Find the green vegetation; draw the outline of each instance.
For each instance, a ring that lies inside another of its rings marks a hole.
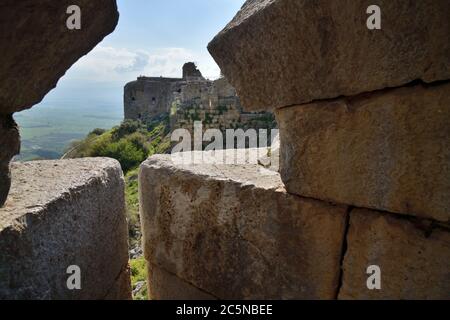
[[[131,248],[135,247],[139,240],[140,232],[139,228],[140,224],[139,211],[138,185],[138,168],[130,171],[125,175],[126,186],[125,184],[125,195],[127,211],[129,228],[130,246]]]
[[[139,121],[125,120],[119,125],[110,130],[94,129],[85,139],[78,141],[74,141],[68,149],[66,157],[70,158],[93,157],[110,157],[118,160],[125,174],[125,181],[126,185],[125,192],[129,225],[130,247],[134,247],[140,240],[139,223],[138,178],[138,167],[145,159],[154,154],[166,153],[170,149],[171,143],[169,134],[169,119],[168,115],[164,115],[148,123],[144,123]]]
[[[95,129],[83,140],[72,142],[68,149],[67,156],[71,158],[88,157],[108,157],[116,159],[120,162],[122,168],[125,173],[138,167],[141,162],[151,155],[157,153],[165,153],[170,146],[170,139],[166,136],[169,129],[168,116],[164,116],[159,122],[146,124],[139,121],[126,120],[120,125],[108,131],[100,129]]]
[[[147,274],[147,269],[145,260],[144,256],[130,261],[131,273],[131,280],[132,290],[134,291],[139,283],[145,283],[141,290],[135,294],[133,294],[133,300],[148,300],[147,285],[146,286]]]
[[[110,130],[106,131],[102,129],[95,129],[82,140],[74,141],[67,150],[66,157],[70,158],[91,157],[110,157],[118,160],[120,163],[125,175],[125,194],[129,232],[129,245],[131,250],[140,245],[140,225],[139,210],[138,187],[138,177],[139,165],[148,157],[154,154],[166,153],[170,149],[171,145],[170,137],[168,134],[170,130],[169,123],[169,115],[167,114],[153,120],[148,123],[137,121],[125,120],[119,125]],[[130,260],[132,288],[136,292],[132,297],[136,300],[147,300],[147,295],[146,276],[147,272],[145,260],[142,256],[135,259]],[[136,291],[137,287],[142,288]]]

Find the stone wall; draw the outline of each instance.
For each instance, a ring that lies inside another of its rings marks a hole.
[[[201,121],[203,125],[203,130],[212,129],[218,129],[223,131],[227,129],[235,129],[239,128],[246,129],[252,128],[256,130],[261,129],[271,129],[276,127],[276,122],[272,113],[254,113],[244,112],[234,89],[224,77],[214,81],[190,81],[181,87],[181,93],[175,92],[173,96],[173,100],[171,110],[171,127],[174,129],[183,128],[192,131],[194,126],[194,121]]]
[[[239,128],[270,129],[276,127],[276,122],[272,113],[255,113],[243,111],[240,101],[235,90],[225,78],[212,81],[205,79],[193,63],[189,62],[183,66],[183,79],[171,78],[140,77],[137,81],[129,82],[124,89],[124,105],[125,119],[148,121],[164,113],[170,113],[171,129],[183,128],[192,131],[195,121],[202,121],[204,130],[212,128],[221,130]]]
[[[42,161],[23,163],[13,163],[12,168],[13,183],[8,200],[0,212],[0,299],[131,299],[130,277],[128,263],[128,233],[125,208],[123,175],[119,164],[116,160],[100,158],[86,158],[76,160]],[[69,290],[67,283],[69,276],[66,269],[73,265],[79,266],[81,273],[81,290]]]
[[[146,260],[163,272],[154,273],[150,290],[155,298],[172,298],[176,293],[162,290],[164,283],[189,285],[198,291],[182,291],[187,298],[201,291],[215,298],[389,299],[450,299],[450,178],[450,133],[448,124],[450,104],[450,41],[449,2],[445,0],[403,1],[382,0],[377,3],[382,12],[382,30],[369,30],[366,25],[368,1],[248,0],[230,24],[209,44],[209,50],[243,101],[244,110],[275,110],[280,132],[280,176],[244,165],[225,166],[175,165],[168,158],[154,157],[143,164],[140,171],[142,213]]]
[[[169,78],[161,78],[141,77],[136,80],[127,84],[124,89],[124,111],[125,119],[141,120],[145,121],[166,112],[169,112],[169,108],[171,101],[171,96],[172,92],[179,90],[180,86],[179,82],[183,79]]]

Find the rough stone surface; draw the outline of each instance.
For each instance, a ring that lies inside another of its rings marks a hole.
[[[399,1],[381,0],[375,2],[381,8],[382,30],[368,30],[366,23],[369,16],[366,12],[368,7],[374,4],[373,0],[345,0],[341,1],[319,0],[248,0],[230,24],[209,44],[209,50],[230,82],[237,90],[244,107],[250,110],[264,110],[309,102],[319,99],[334,98],[342,95],[349,96],[388,87],[396,87],[418,79],[428,82],[450,78],[450,2],[446,0]]]
[[[10,160],[19,150],[19,137],[16,126],[10,119],[12,113],[26,109],[41,101],[48,92],[56,86],[57,82],[71,65],[88,52],[107,35],[113,31],[118,21],[117,5],[115,0],[99,0],[95,1],[85,0],[23,0],[19,1],[11,0],[2,0],[0,4],[0,45],[1,51],[0,80],[0,207],[4,204],[4,200],[9,190],[10,183],[8,166]],[[70,15],[66,13],[69,5],[78,5],[81,10],[81,30],[69,30],[65,24]]]
[[[5,205],[0,211],[0,299],[131,299],[131,291],[128,267],[127,228],[124,199],[124,185],[122,172],[119,163],[115,160],[103,158],[87,158],[76,160],[42,161],[12,164],[13,182],[11,192]],[[70,265],[78,265],[81,269],[81,282],[82,290],[68,290],[66,284],[69,275],[65,272]]]
[[[6,200],[10,187],[11,182],[9,166],[10,159],[19,152],[20,146],[20,139],[18,130],[17,125],[13,119],[11,115],[0,115],[0,208]]]
[[[183,71],[183,79],[194,78],[203,78],[203,76],[201,72],[197,67],[195,63],[191,62],[189,62],[184,64],[182,69]]]
[[[335,297],[339,280],[340,257],[344,233],[347,208],[290,195],[285,192],[278,173],[251,164],[235,165],[174,165],[169,155],[158,155],[150,158],[141,165],[139,180],[144,251],[147,261],[189,283],[202,291],[221,299],[330,299]]]
[[[363,209],[358,209],[350,212],[350,226],[347,241],[348,250],[345,255],[343,270],[343,285],[339,295],[339,299],[450,299],[450,230],[436,228],[428,235],[423,230],[413,223],[405,219],[400,219],[391,215]],[[367,290],[366,281],[369,276],[366,271],[369,265],[378,265],[381,270],[381,290]]]
[[[407,214],[446,222],[450,220],[450,129],[449,125],[450,113],[450,83],[430,86],[418,85],[352,97],[285,108],[277,110],[277,118],[280,128],[281,150],[281,175],[288,191],[303,196],[362,207]]]
[[[149,285],[148,290],[150,300],[215,300],[216,298],[200,290],[194,286],[179,278],[175,275],[168,272],[148,262]]]
[[[40,101],[56,84],[70,66],[76,62],[80,57],[86,54],[107,35],[113,31],[118,21],[119,16],[115,0],[99,0],[95,1],[87,0],[23,0],[19,1],[11,0],[3,0],[0,5],[0,43],[2,47],[2,61],[0,68],[0,113],[7,114],[29,108]],[[81,10],[81,30],[69,30],[66,25],[66,20],[70,15],[65,12],[70,5],[78,5]]]

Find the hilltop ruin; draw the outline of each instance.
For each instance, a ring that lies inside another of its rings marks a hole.
[[[267,129],[274,128],[276,124],[273,114],[269,112],[245,112],[236,91],[227,80],[223,77],[213,81],[206,79],[193,62],[188,62],[182,67],[183,78],[151,77],[140,77],[135,81],[128,83],[124,89],[124,109],[125,119],[148,121],[166,113],[170,115],[171,129],[184,128],[192,131],[194,121],[202,121],[204,129],[212,128],[224,130],[231,128],[240,128]]]

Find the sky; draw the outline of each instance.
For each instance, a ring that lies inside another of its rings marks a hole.
[[[120,19],[115,31],[108,36],[87,55],[83,57],[67,71],[66,75],[59,81],[57,87],[48,94],[41,103],[41,106],[60,104],[89,107],[112,105],[116,108],[122,107],[123,88],[126,83],[135,80],[139,75],[154,76],[181,77],[181,69],[184,62],[195,61],[205,77],[212,79],[219,77],[220,70],[206,49],[208,43],[232,18],[246,0],[118,0]]]

